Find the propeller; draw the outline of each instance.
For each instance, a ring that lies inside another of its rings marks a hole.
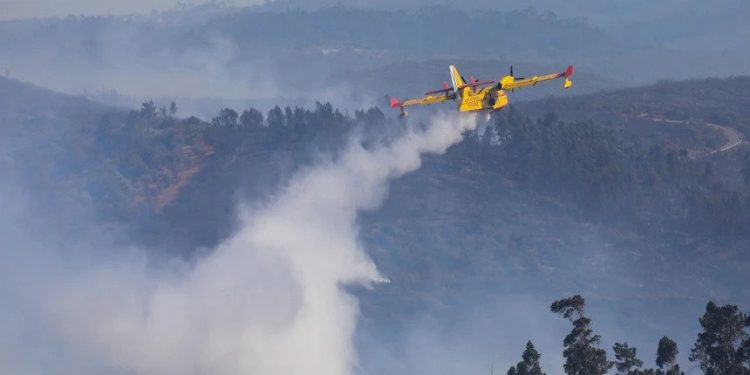
[[[459,86],[458,89],[462,89],[466,87],[471,87],[475,88],[479,86],[491,85],[495,84],[496,81],[480,81],[472,78],[472,81],[463,85]]]

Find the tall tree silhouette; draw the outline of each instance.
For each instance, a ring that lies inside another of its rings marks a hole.
[[[605,375],[613,364],[608,361],[605,350],[598,348],[600,336],[594,334],[591,328],[591,320],[584,316],[585,299],[578,294],[572,297],[555,301],[551,306],[551,311],[561,315],[565,318],[570,320],[573,325],[573,329],[564,339],[564,350],[563,354],[566,360],[564,367],[566,373],[570,375]]]
[[[739,310],[736,305],[717,306],[714,302],[709,302],[706,307],[706,311],[699,321],[703,330],[698,336],[690,355],[689,360],[699,362],[701,368],[706,375],[742,375],[749,374],[748,363],[748,354],[746,348],[749,336],[745,329],[750,326],[750,318]]]
[[[679,365],[676,362],[676,358],[678,351],[676,342],[665,336],[660,339],[658,345],[656,363],[660,370],[666,375],[678,375],[681,373]]]

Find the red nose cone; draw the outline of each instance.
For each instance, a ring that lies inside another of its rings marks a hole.
[[[573,66],[571,65],[569,65],[564,73],[564,76],[567,77],[572,76],[574,71],[573,70]]]
[[[390,105],[392,108],[396,108],[400,106],[400,104],[397,98],[393,97],[391,97],[390,101]]]

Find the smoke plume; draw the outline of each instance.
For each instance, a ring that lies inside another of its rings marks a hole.
[[[178,262],[154,268],[144,257],[128,256],[126,261],[98,261],[63,275],[58,272],[46,272],[45,284],[23,292],[33,294],[35,313],[65,347],[72,347],[84,357],[100,359],[116,373],[157,374],[232,374],[287,375],[306,373],[336,375],[350,374],[357,362],[353,339],[358,312],[357,300],[342,287],[349,285],[369,286],[385,280],[358,241],[357,212],[378,208],[387,193],[389,181],[420,167],[422,154],[443,152],[476,125],[475,117],[438,116],[426,128],[409,130],[391,141],[367,146],[355,140],[336,158],[301,172],[264,207],[244,215],[241,229],[208,255],[191,265]]]

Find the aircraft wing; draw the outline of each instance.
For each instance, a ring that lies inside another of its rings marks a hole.
[[[563,73],[556,73],[539,76],[535,76],[528,78],[515,79],[514,77],[510,76],[503,77],[500,82],[501,89],[508,90],[526,87],[535,85],[540,82],[552,80],[559,78],[564,78],[564,88],[568,88],[572,86],[572,82],[569,77],[573,75],[573,68],[571,64]]]
[[[391,105],[393,107],[405,107],[417,105],[424,105],[440,103],[453,99],[455,95],[427,95],[420,98],[408,99],[398,102],[396,106],[393,105],[393,99]]]
[[[454,95],[428,95],[420,98],[412,99],[407,99],[401,102],[400,107],[409,107],[414,105],[431,104],[442,103],[453,99]]]
[[[419,98],[408,99],[401,101],[394,97],[391,98],[390,103],[391,108],[400,108],[402,117],[407,115],[403,108],[416,105],[427,105],[431,104],[442,103],[449,100],[453,100],[455,98],[455,94],[450,94],[446,93],[446,95],[427,95],[423,97]]]

